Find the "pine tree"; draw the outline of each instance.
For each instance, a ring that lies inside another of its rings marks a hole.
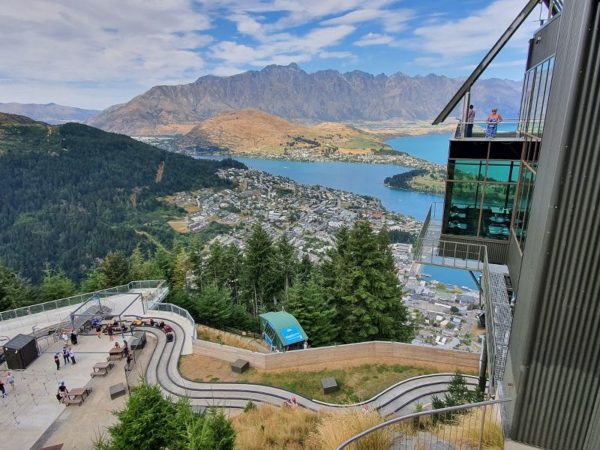
[[[41,286],[41,296],[43,301],[47,301],[69,297],[75,294],[76,288],[74,283],[60,270],[52,270],[51,266],[46,266],[43,273],[43,278]]]
[[[100,266],[95,266],[88,272],[86,277],[81,283],[81,290],[84,292],[91,292],[100,290],[109,287],[109,285]]]
[[[134,249],[129,259],[130,267],[130,276],[132,280],[142,280],[147,279],[145,271],[145,264],[146,262],[139,245]]]
[[[326,299],[319,276],[317,274],[306,281],[297,280],[290,289],[288,297],[284,304],[285,310],[291,314],[296,318],[307,334],[313,346],[322,346],[334,344],[337,340],[338,331],[339,331],[336,321],[336,312]]]
[[[275,255],[275,263],[274,268],[276,272],[277,282],[277,288],[283,290],[283,299],[287,299],[288,295],[288,291],[298,269],[298,258],[295,249],[284,233],[277,241]]]
[[[174,289],[184,289],[186,285],[187,276],[191,268],[191,264],[188,253],[182,248],[179,252],[175,258],[175,260],[171,282]]]
[[[39,301],[37,292],[33,288],[28,281],[22,278],[16,273],[0,262],[0,311],[14,309],[33,304]]]
[[[337,247],[331,254],[331,260],[323,265],[324,285],[327,291],[329,301],[336,307],[339,318],[343,318],[344,325],[340,331],[340,339],[344,342],[357,342],[378,339],[408,340],[411,336],[411,328],[406,322],[406,311],[401,301],[401,292],[388,242],[385,232],[377,235],[373,231],[369,222],[357,221],[351,230],[341,229],[338,234]]]
[[[309,255],[305,253],[302,258],[298,266],[297,272],[298,274],[298,279],[301,281],[306,281],[310,278],[312,274],[314,269],[313,264],[310,259]]]
[[[120,252],[109,252],[101,263],[101,271],[108,286],[114,286],[123,285],[129,282],[129,260]]]
[[[232,313],[232,304],[230,291],[226,288],[220,288],[214,285],[208,285],[202,290],[191,297],[191,312],[200,323],[216,327],[221,328],[230,324],[229,320]]]
[[[266,306],[271,306],[274,298],[273,261],[273,256],[274,252],[272,239],[260,224],[256,224],[253,228],[250,236],[247,241],[243,263],[241,277],[241,285],[246,303],[255,316]]]

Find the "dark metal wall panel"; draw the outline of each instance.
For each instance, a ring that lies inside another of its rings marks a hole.
[[[554,55],[556,49],[560,19],[560,14],[552,18],[545,26],[536,32],[531,42],[528,60],[527,70],[539,64],[553,55]]]
[[[599,442],[592,417],[599,417],[598,402],[600,383],[600,297],[600,232],[600,128],[597,124],[600,116],[600,50],[598,0],[579,0],[567,2],[561,18],[552,91],[546,121],[526,245],[520,270],[517,301],[509,350],[516,392],[511,428],[512,439],[549,449],[592,449]]]
[[[522,254],[519,248],[519,244],[515,238],[511,236],[509,243],[507,255],[507,263],[509,270],[509,274],[514,288],[516,293],[518,294],[518,286],[520,275],[522,258]]]

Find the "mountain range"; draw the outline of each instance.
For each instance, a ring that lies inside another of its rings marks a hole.
[[[92,110],[60,105],[54,103],[42,104],[6,103],[0,103],[0,112],[5,113],[19,115],[28,117],[34,120],[44,122],[50,124],[60,124],[70,122],[86,122],[101,111],[96,110]]]
[[[187,133],[200,122],[219,113],[253,108],[291,120],[311,123],[320,122],[343,122],[354,123],[400,119],[409,121],[433,119],[460,86],[462,80],[433,74],[412,77],[399,73],[391,75],[374,75],[359,71],[343,73],[330,69],[309,74],[293,63],[287,66],[271,65],[259,71],[250,71],[228,77],[204,76],[189,84],[168,86],[156,86],[124,104],[111,107],[88,120],[88,124],[105,130],[138,136],[181,134]],[[480,118],[492,107],[497,107],[504,117],[511,118],[517,116],[522,82],[488,78],[478,81],[471,94]]]

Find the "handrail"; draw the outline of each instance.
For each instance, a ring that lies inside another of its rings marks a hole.
[[[192,325],[193,331],[193,339],[197,339],[197,332],[196,325],[195,321],[191,315],[186,309],[174,304],[170,303],[157,303],[150,308],[157,311],[171,312],[185,318]]]
[[[428,416],[438,414],[443,414],[484,407],[511,402],[511,399],[497,399],[481,402],[437,409],[410,414],[392,419],[376,425],[360,433],[345,441],[337,447],[337,450],[343,450],[360,439],[371,433],[398,423],[424,416]]]

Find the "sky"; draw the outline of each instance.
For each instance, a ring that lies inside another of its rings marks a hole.
[[[204,75],[228,76],[249,70],[259,70],[267,65],[297,63],[308,73],[331,68],[343,72],[359,70],[375,74],[401,72],[411,76],[433,73],[456,77],[466,77],[523,7],[526,0],[148,0],[2,0],[0,11],[1,46],[0,54],[0,102],[51,103],[98,109],[125,102],[155,85],[189,83]],[[524,71],[528,39],[539,24],[540,10],[536,9],[483,76],[521,80]]]

